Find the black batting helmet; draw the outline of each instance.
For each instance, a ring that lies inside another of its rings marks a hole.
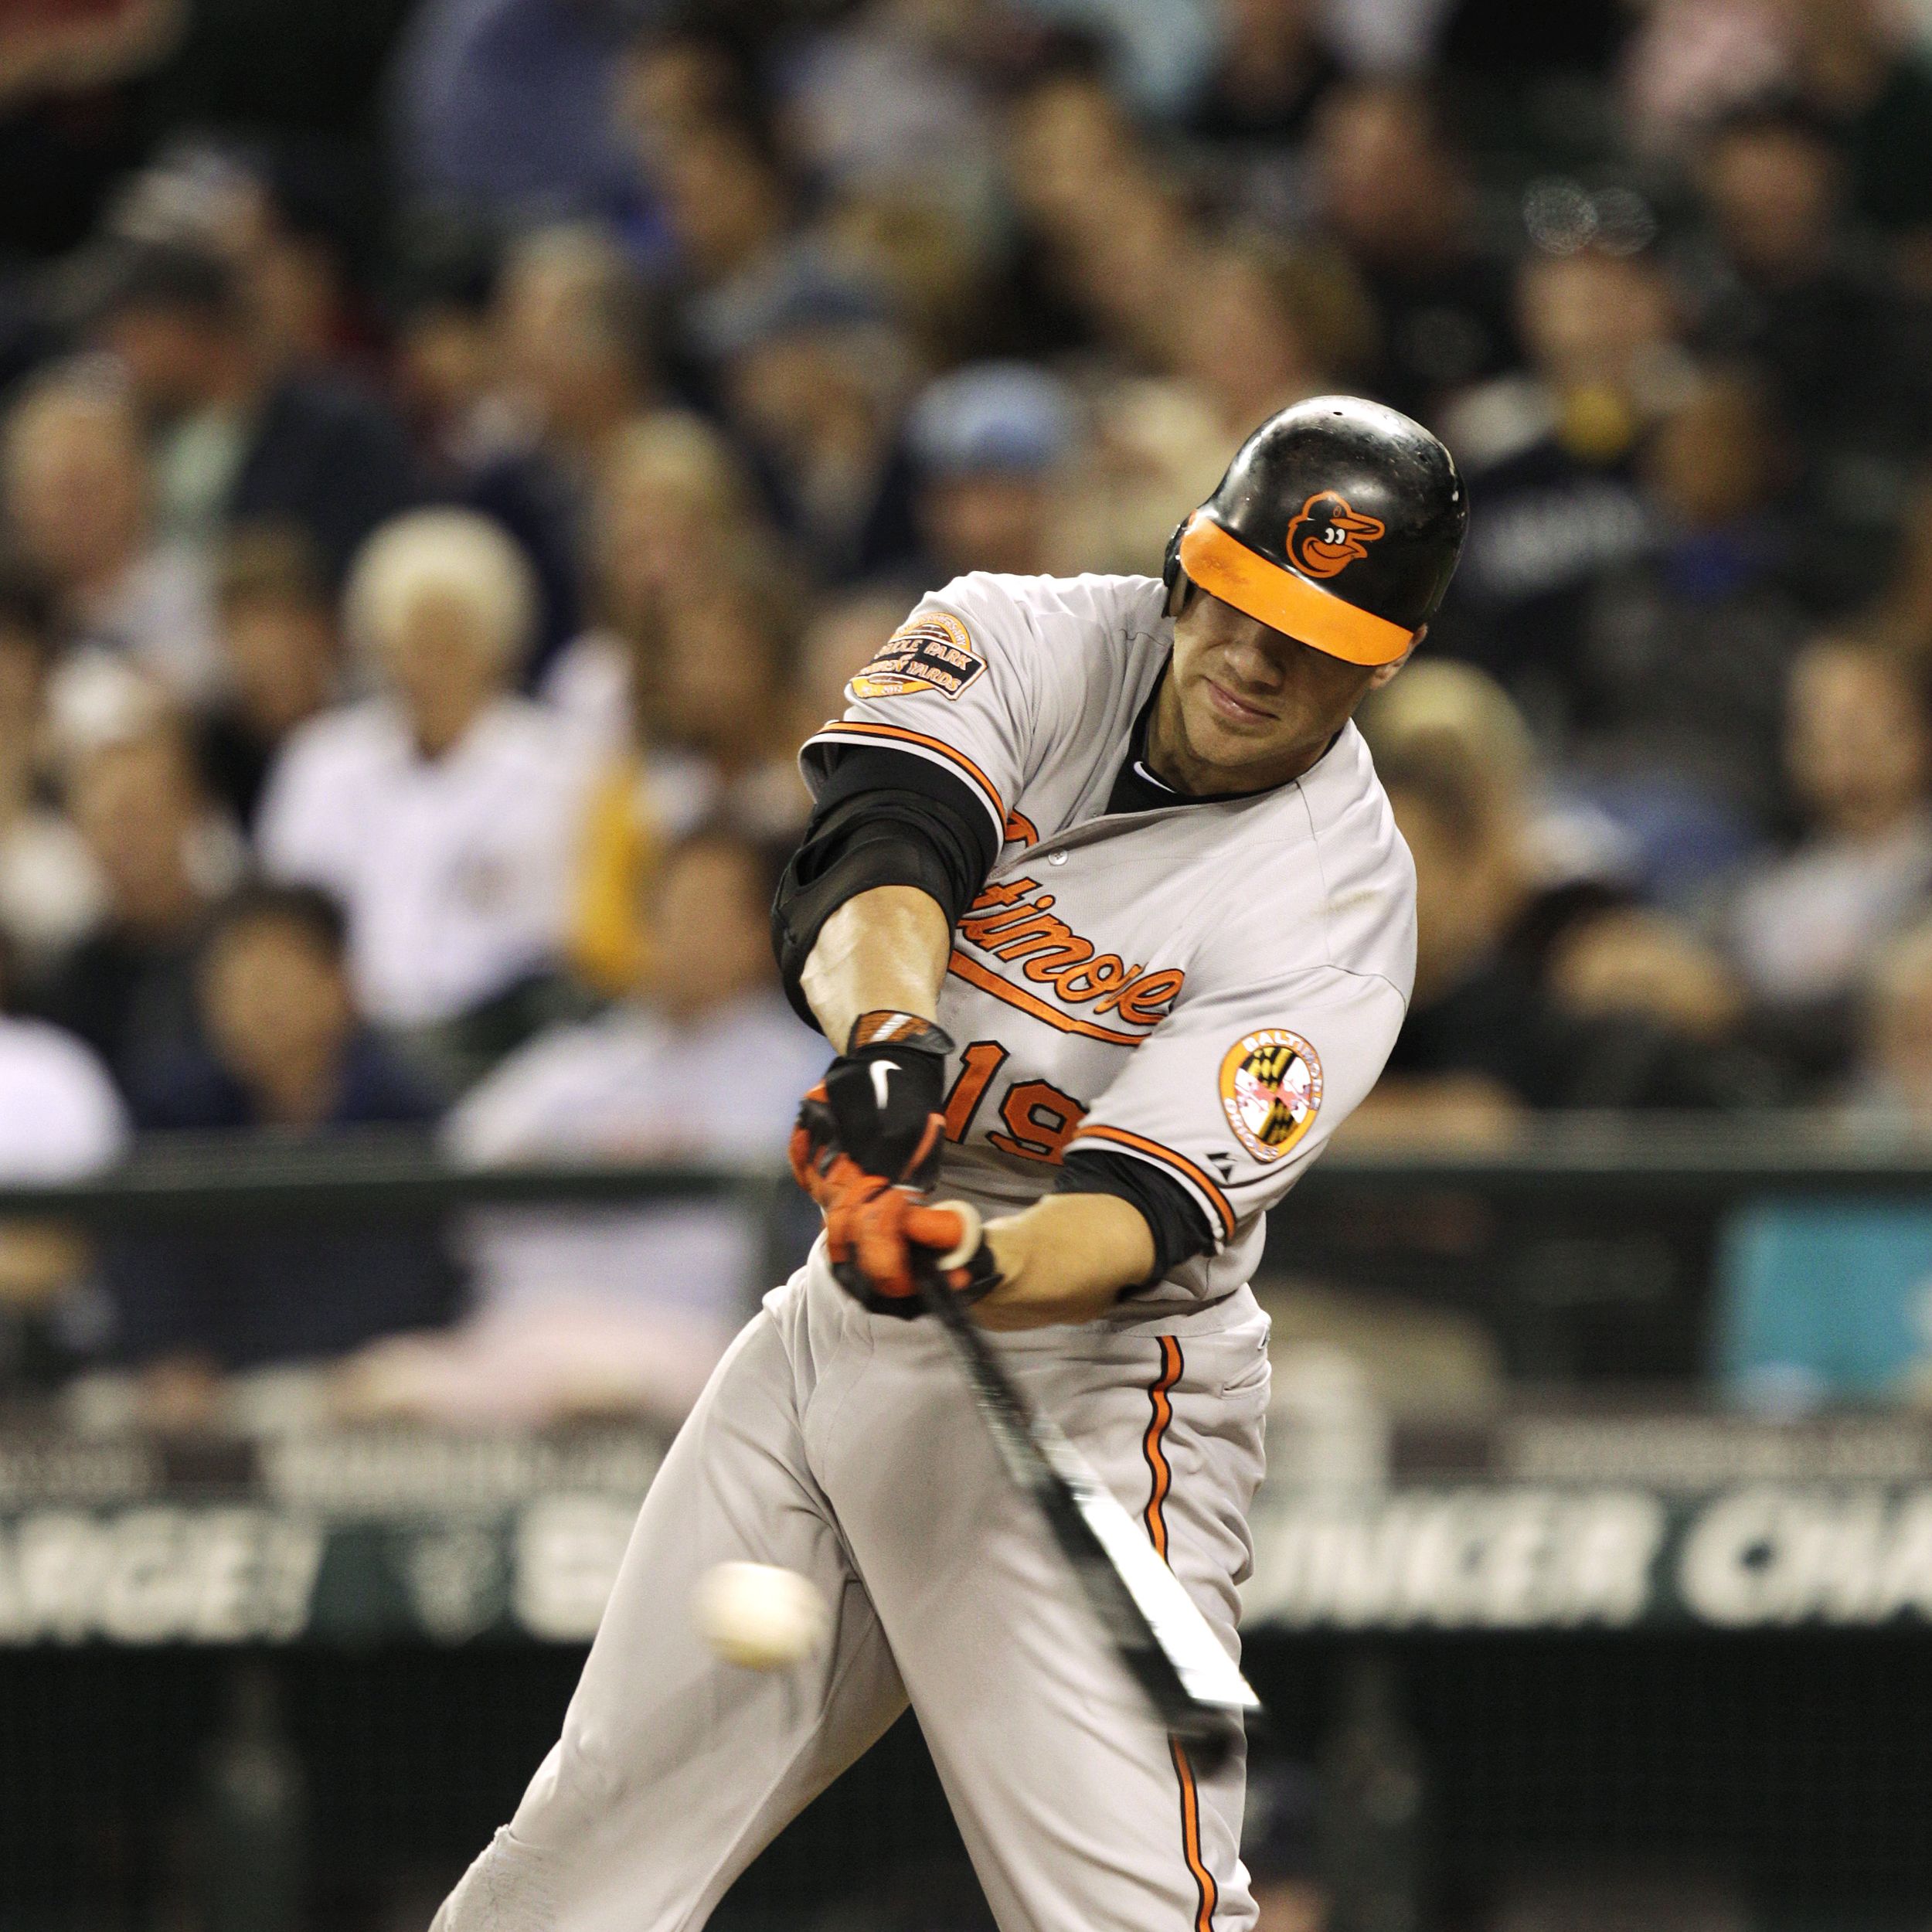
[[[1468,521],[1468,498],[1448,449],[1428,430],[1395,410],[1356,397],[1311,398],[1274,415],[1242,444],[1213,495],[1174,532],[1162,573],[1171,589],[1182,574],[1216,597],[1300,642],[1359,665],[1379,665],[1400,659],[1438,607],[1456,565]]]

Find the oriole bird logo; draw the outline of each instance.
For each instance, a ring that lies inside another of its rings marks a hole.
[[[1338,574],[1348,563],[1366,556],[1366,546],[1384,536],[1386,525],[1377,518],[1355,512],[1345,498],[1329,491],[1311,495],[1289,527],[1286,545],[1287,555],[1296,567],[1310,577],[1324,580]]]

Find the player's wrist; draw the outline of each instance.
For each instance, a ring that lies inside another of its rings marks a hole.
[[[869,1010],[857,1015],[849,1030],[843,1056],[850,1059],[875,1048],[932,1055],[941,1061],[954,1049],[951,1037],[931,1019],[915,1013],[889,1008]]]

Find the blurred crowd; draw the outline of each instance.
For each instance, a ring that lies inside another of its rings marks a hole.
[[[793,754],[920,592],[962,571],[1153,571],[1168,532],[1268,411],[1333,389],[1384,397],[1450,440],[1475,505],[1462,571],[1420,656],[1363,719],[1419,870],[1422,947],[1410,1023],[1359,1131],[1483,1136],[1539,1108],[1849,1109],[1885,1121],[1932,1120],[1932,6],[1898,0],[797,0],[27,1],[0,10],[0,1171],[16,1179],[90,1172],[151,1132],[315,1137],[373,1124],[433,1137],[457,1160],[769,1158],[825,1050],[785,1010],[763,936],[772,879],[808,808]],[[101,1245],[19,1225],[0,1238],[0,1292],[54,1311],[60,1351],[148,1365],[151,1389],[192,1407],[220,1370],[345,1357],[338,1398],[372,1408],[526,1416],[613,1401],[676,1410],[729,1333],[762,1264],[752,1219],[718,1206],[481,1216],[452,1244],[393,1229]]]

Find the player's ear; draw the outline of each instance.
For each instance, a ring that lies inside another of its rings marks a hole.
[[[1409,662],[1417,648],[1426,636],[1427,628],[1426,624],[1415,632],[1408,648],[1400,658],[1375,668],[1372,672],[1368,687],[1370,690],[1379,689],[1393,679]]]

